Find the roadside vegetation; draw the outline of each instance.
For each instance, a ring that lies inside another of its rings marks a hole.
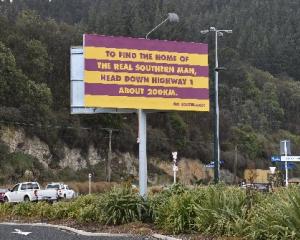
[[[272,193],[262,193],[223,185],[211,186],[201,186],[194,188],[187,188],[181,185],[175,185],[160,192],[150,194],[147,200],[142,199],[135,190],[127,187],[114,187],[110,191],[97,195],[86,195],[69,202],[59,202],[52,205],[45,202],[33,203],[10,204],[6,203],[0,205],[0,218],[5,219],[24,219],[49,221],[62,220],[71,220],[81,223],[94,223],[106,225],[120,225],[135,222],[142,222],[154,224],[157,228],[168,234],[198,233],[213,236],[239,237],[245,239],[300,239],[300,190],[298,186],[285,189],[279,189]]]
[[[300,21],[300,1],[290,0],[273,0],[271,5],[269,1],[254,0],[250,1],[217,1],[207,0],[197,1],[175,0],[171,1],[121,0],[91,0],[57,1],[25,0],[13,2],[0,0],[0,139],[4,128],[23,128],[28,137],[37,137],[47,144],[52,157],[47,170],[35,159],[24,154],[11,153],[8,145],[0,140],[0,184],[14,183],[22,179],[26,170],[31,170],[34,178],[43,181],[55,179],[56,174],[63,177],[62,181],[85,181],[88,172],[95,169],[95,177],[105,180],[104,166],[87,166],[87,170],[60,169],[60,163],[64,158],[63,145],[81,150],[82,157],[86,155],[90,146],[94,146],[103,157],[107,155],[107,128],[119,129],[113,134],[112,141],[113,151],[136,154],[137,120],[134,114],[122,115],[101,114],[89,115],[70,115],[70,73],[69,69],[70,55],[70,46],[82,46],[82,33],[93,33],[110,36],[121,36],[142,38],[170,12],[177,12],[181,21],[177,24],[167,24],[150,36],[154,39],[209,43],[210,66],[213,66],[214,45],[211,34],[204,35],[199,32],[211,26],[233,30],[233,34],[228,35],[220,40],[219,53],[220,65],[228,69],[221,74],[220,89],[220,147],[224,168],[233,171],[236,148],[238,152],[238,176],[242,177],[244,169],[268,167],[270,156],[278,152],[278,142],[283,139],[290,139],[295,153],[300,151],[300,129],[299,125],[300,111],[300,68],[296,67],[300,64],[298,41],[300,30],[295,24]],[[212,110],[210,113],[196,112],[177,112],[153,113],[148,116],[147,153],[153,157],[167,160],[170,153],[175,149],[180,153],[180,157],[198,159],[206,165],[211,159],[212,125]],[[119,181],[122,176],[118,169],[112,171],[112,181]],[[24,143],[16,145],[16,152],[24,152]],[[213,71],[210,71],[210,84],[213,85]]]

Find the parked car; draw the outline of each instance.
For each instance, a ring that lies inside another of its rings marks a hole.
[[[5,194],[7,191],[7,189],[0,189],[0,203],[3,203],[4,201]]]
[[[55,182],[57,183],[49,183],[46,187],[46,189],[56,189],[58,191],[58,195],[60,199],[70,199],[75,198],[76,194],[74,190],[70,189],[69,189],[68,185],[61,183]]]
[[[4,200],[6,202],[13,202],[34,201],[38,201],[45,200],[53,202],[58,200],[58,193],[55,189],[49,190],[42,190],[40,187],[39,183],[35,182],[22,182],[24,183],[19,183],[17,184],[11,189],[5,193]]]
[[[270,192],[271,190],[271,184],[267,183],[254,183],[253,186],[254,184],[254,189],[255,189],[262,192]]]
[[[241,188],[247,189],[251,189],[256,190],[262,192],[270,192],[272,188],[271,184],[267,183],[248,183],[248,184],[244,182],[243,181],[240,185]]]

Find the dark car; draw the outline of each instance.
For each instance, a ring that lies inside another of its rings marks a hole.
[[[253,186],[254,184],[254,189],[255,189],[262,192],[270,192],[271,188],[271,185],[267,183],[254,183]]]
[[[5,194],[7,191],[7,189],[0,189],[0,203],[3,203],[4,201]]]

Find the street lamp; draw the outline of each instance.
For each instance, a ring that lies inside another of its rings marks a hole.
[[[145,38],[148,39],[148,36],[162,25],[166,22],[168,21],[173,22],[179,22],[179,18],[177,14],[175,13],[168,13],[168,15],[166,19],[164,20],[150,31],[150,32],[147,33]]]
[[[215,36],[215,66],[214,70],[215,74],[215,81],[214,88],[215,96],[214,94],[215,99],[214,118],[214,179],[215,183],[218,183],[220,178],[220,157],[219,136],[219,113],[218,92],[218,75],[219,71],[224,70],[226,69],[222,67],[219,67],[218,60],[218,36],[223,36],[225,32],[226,33],[232,33],[232,30],[219,30],[215,28],[217,27],[211,27],[208,29],[200,31],[201,34],[206,34],[210,32],[214,32]]]
[[[147,163],[146,142],[146,112],[142,109],[138,109],[138,124],[139,126],[138,131],[139,157],[139,182],[140,194],[142,197],[146,197],[147,191]],[[177,14],[175,13],[168,13],[168,17],[150,31],[146,34],[145,38],[148,39],[148,36],[157,29],[163,24],[168,21],[173,22],[178,22],[179,18]]]

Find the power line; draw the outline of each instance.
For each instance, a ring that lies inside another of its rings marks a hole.
[[[40,128],[57,129],[70,129],[91,130],[95,130],[95,128],[85,127],[76,127],[69,125],[55,125],[47,124],[47,125],[32,123],[24,122],[8,121],[4,120],[0,120],[0,124],[12,125],[26,127],[36,127]],[[97,130],[101,130],[106,131],[109,133],[111,132],[109,131],[118,132],[125,132],[125,130],[124,129],[106,128],[108,127],[104,128],[97,128]],[[183,139],[184,142],[189,143],[201,143],[205,144],[205,142],[201,141],[196,141],[187,139]],[[175,141],[181,138],[172,138],[164,137],[162,138],[158,138],[161,140],[171,141],[171,140]],[[150,135],[150,137],[148,134],[148,141],[157,141],[157,139]],[[110,137],[105,137],[108,138]]]
[[[0,120],[0,123],[13,125],[20,126],[32,127],[47,128],[64,129],[62,128],[71,129],[77,129],[90,130],[93,128],[81,127],[67,126],[53,125],[49,124],[45,125],[41,124],[37,124],[25,122],[18,122],[10,121]]]
[[[94,130],[93,128],[87,127],[79,127],[68,125],[70,126],[64,125],[54,125],[48,124],[46,125],[33,123],[23,122],[8,121],[4,120],[0,120],[0,123],[10,125],[22,126],[29,127],[47,128],[58,129],[73,129],[90,130]],[[108,128],[96,128],[100,130],[111,131],[120,131],[120,129]]]

